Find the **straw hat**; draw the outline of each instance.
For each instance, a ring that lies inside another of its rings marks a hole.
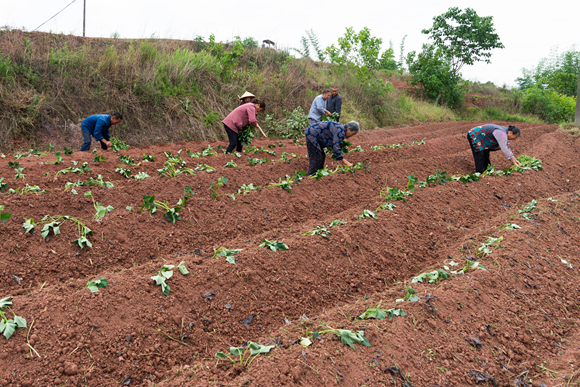
[[[243,95],[238,98],[241,100],[245,99],[243,98],[251,97],[255,98],[255,94],[254,96],[252,93],[246,91]]]

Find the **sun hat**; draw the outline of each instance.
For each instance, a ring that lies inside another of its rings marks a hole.
[[[254,96],[252,93],[246,91],[243,95],[239,97],[240,100],[245,99],[243,98],[251,97],[255,98],[255,94]]]

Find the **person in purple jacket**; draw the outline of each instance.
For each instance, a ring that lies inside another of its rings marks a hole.
[[[89,151],[91,146],[92,141],[91,136],[95,138],[95,140],[101,143],[101,148],[106,151],[108,147],[112,146],[110,142],[109,128],[113,125],[119,124],[123,118],[121,113],[116,112],[111,115],[101,114],[90,116],[84,119],[81,125],[84,142],[80,150],[81,151]]]
[[[490,151],[494,151],[501,150],[505,157],[512,162],[513,165],[519,165],[520,163],[516,158],[511,150],[509,141],[517,139],[521,134],[521,129],[511,125],[507,128],[498,125],[490,124],[474,127],[468,132],[467,137],[473,154],[476,170],[476,172],[483,173],[490,164]]]

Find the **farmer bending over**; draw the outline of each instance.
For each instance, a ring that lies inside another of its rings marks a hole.
[[[324,168],[325,156],[324,148],[332,148],[336,160],[344,165],[351,166],[350,162],[343,158],[341,150],[341,144],[343,140],[359,133],[360,129],[359,124],[354,121],[349,122],[345,124],[341,124],[333,121],[323,121],[310,126],[305,131],[306,140],[309,160],[309,166],[308,175],[313,175],[320,169]]]
[[[101,148],[105,150],[112,145],[108,140],[110,139],[109,130],[110,127],[119,123],[123,118],[121,113],[116,112],[111,115],[100,114],[90,116],[84,119],[81,125],[84,142],[80,150],[83,151],[89,151],[91,146],[91,136],[95,137],[95,140],[101,143]]]
[[[235,109],[222,121],[229,140],[229,144],[226,150],[226,153],[231,153],[235,148],[237,152],[242,152],[242,145],[239,140],[239,134],[247,124],[257,127],[262,133],[264,137],[267,137],[258,124],[256,117],[257,113],[265,110],[265,102],[255,99],[250,102],[241,105]]]
[[[473,128],[468,132],[467,137],[474,157],[476,172],[483,173],[490,164],[490,151],[496,151],[501,149],[505,157],[512,162],[513,165],[519,165],[520,163],[513,154],[511,150],[509,141],[517,139],[521,134],[520,129],[511,125],[507,128],[498,125],[490,124]]]

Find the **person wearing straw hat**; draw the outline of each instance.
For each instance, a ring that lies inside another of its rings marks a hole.
[[[222,121],[225,130],[228,137],[229,143],[225,153],[232,153],[234,149],[238,152],[242,152],[242,145],[239,139],[240,132],[248,125],[257,127],[266,139],[266,135],[260,127],[257,121],[257,113],[265,110],[266,106],[265,102],[254,99],[249,103],[245,103],[239,106],[235,109]]]
[[[242,105],[250,102],[254,99],[257,98],[251,93],[246,91],[242,96],[238,96],[238,98],[240,101],[240,105]]]

